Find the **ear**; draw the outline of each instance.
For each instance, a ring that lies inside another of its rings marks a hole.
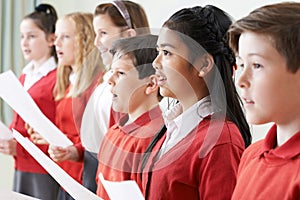
[[[137,36],[137,32],[133,29],[131,28],[125,31],[126,33],[127,38],[128,37],[132,37]]]
[[[200,67],[198,76],[202,78],[206,76],[212,69],[214,65],[214,61],[212,56],[209,54],[205,54],[207,55],[204,55],[201,59],[202,66]]]
[[[149,78],[145,92],[148,96],[149,95],[153,93],[157,94],[159,86],[158,88],[158,77],[155,75],[151,75]]]

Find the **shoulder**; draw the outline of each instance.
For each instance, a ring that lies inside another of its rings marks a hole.
[[[261,152],[262,147],[264,140],[260,140],[252,144],[248,147],[245,150],[243,155],[244,159],[247,158],[251,158],[259,156],[259,155]]]
[[[244,149],[244,142],[241,134],[237,126],[232,122],[225,119],[224,120],[218,119],[212,119],[211,117],[207,117],[199,124],[197,132],[201,134],[202,135],[204,134],[206,140],[209,138],[214,138],[216,142],[216,145],[227,144],[232,144],[238,146],[243,149]]]

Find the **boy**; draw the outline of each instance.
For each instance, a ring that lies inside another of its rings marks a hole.
[[[270,122],[274,122],[265,139],[252,144],[244,153],[239,168],[236,187],[234,191],[232,199],[300,199],[300,178],[299,174],[300,162],[300,72],[300,59],[299,55],[300,51],[300,3],[287,3],[282,3],[264,6],[255,10],[245,17],[233,24],[230,30],[230,43],[234,50],[238,53],[243,71],[238,80],[238,84],[245,107],[248,122],[254,124],[261,124]]]
[[[112,107],[115,111],[123,113],[129,113],[124,116],[113,126],[109,129],[101,144],[98,156],[99,162],[97,175],[96,179],[98,184],[97,195],[105,199],[109,199],[98,176],[101,172],[106,180],[114,181],[135,180],[141,188],[141,183],[139,179],[140,174],[138,170],[142,155],[155,134],[163,125],[163,120],[161,111],[159,105],[160,98],[158,90],[157,78],[152,63],[157,54],[155,46],[157,40],[157,36],[149,35],[144,35],[125,39],[121,39],[115,42],[111,51],[113,53],[112,74],[108,81],[111,86],[111,91],[113,95]]]

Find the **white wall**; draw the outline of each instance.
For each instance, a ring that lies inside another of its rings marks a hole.
[[[237,19],[242,17],[248,14],[252,10],[263,5],[272,3],[283,2],[280,0],[253,0],[249,1],[231,0],[223,1],[225,0],[204,0],[200,2],[199,0],[188,0],[184,1],[180,0],[131,0],[138,3],[143,6],[148,16],[149,21],[151,28],[158,30],[161,26],[165,20],[166,20],[176,11],[184,7],[191,7],[197,5],[203,6],[209,4],[217,6],[231,14],[233,18]],[[66,1],[58,0],[41,0],[37,2],[42,2],[52,4],[57,10],[59,16],[63,15],[67,13],[76,11],[93,12],[96,6],[101,3],[108,2],[110,1],[88,0],[70,0]],[[13,171],[13,161],[11,157],[0,155],[0,163],[1,167],[0,172],[0,188],[11,189],[12,185]],[[253,142],[264,137],[268,128],[271,124],[266,124],[268,125],[254,126],[252,127],[253,135]],[[300,2],[300,0],[296,0],[296,2]]]

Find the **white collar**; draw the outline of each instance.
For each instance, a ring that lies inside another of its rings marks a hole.
[[[22,72],[27,75],[30,74],[42,74],[40,75],[45,76],[50,72],[57,67],[57,65],[53,56],[47,60],[39,67],[35,70],[33,70],[34,68],[33,62],[32,61],[27,64],[23,69]]]

